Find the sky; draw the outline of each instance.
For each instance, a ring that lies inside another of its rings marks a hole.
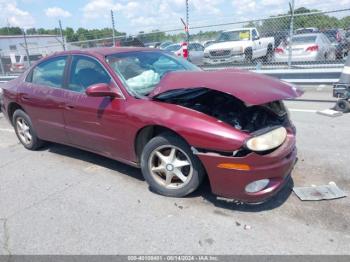
[[[61,19],[63,27],[71,27],[75,29],[82,27],[90,29],[97,28],[111,27],[110,10],[114,10],[116,29],[120,31],[130,34],[142,31],[150,31],[154,29],[166,30],[182,27],[180,17],[185,18],[186,10],[185,0],[74,0],[0,0],[0,27],[10,25],[25,28],[37,27],[52,28],[58,27],[58,20]],[[190,22],[190,26],[205,25],[230,22],[243,21],[250,19],[262,18],[277,14],[284,13],[288,10],[288,4],[290,0],[189,0]],[[323,10],[333,10],[346,8],[350,8],[350,0],[330,0],[326,1],[320,0],[295,0],[295,8],[303,6],[309,8]],[[349,11],[339,14],[339,16],[350,15]]]

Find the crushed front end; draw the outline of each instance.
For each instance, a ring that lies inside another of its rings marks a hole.
[[[275,101],[259,105],[249,105],[229,94],[204,88],[198,88],[190,90],[177,91],[176,95],[164,94],[158,97],[163,102],[172,103],[195,110],[216,118],[220,122],[228,124],[249,138],[242,141],[242,146],[229,152],[205,148],[193,147],[193,151],[201,161],[208,175],[213,193],[219,196],[248,203],[258,203],[266,200],[275,194],[286,184],[296,160],[297,152],[296,148],[295,129],[289,118],[289,114],[282,101]]]

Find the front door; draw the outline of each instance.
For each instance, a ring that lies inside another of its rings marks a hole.
[[[125,153],[121,146],[124,129],[124,104],[125,100],[122,98],[98,97],[90,97],[86,95],[85,91],[89,86],[99,83],[106,83],[111,84],[112,88],[117,88],[110,76],[101,64],[95,59],[87,56],[77,55],[73,55],[72,58],[65,97],[65,103],[64,115],[66,126],[66,130],[71,144],[115,158],[125,158]]]
[[[264,56],[264,51],[261,40],[256,30],[254,29],[252,30],[253,48],[253,57],[254,59],[257,58]]]

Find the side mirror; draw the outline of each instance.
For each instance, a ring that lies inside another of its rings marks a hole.
[[[88,87],[85,92],[88,95],[86,96],[97,97],[107,97],[120,98],[121,96],[119,92],[108,84],[104,83],[96,83],[98,84],[94,84]]]
[[[253,40],[259,40],[261,38],[259,36],[255,36],[254,35]]]

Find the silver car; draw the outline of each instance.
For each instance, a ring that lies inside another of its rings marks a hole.
[[[201,44],[197,43],[190,43],[188,47],[189,57],[189,61],[197,65],[201,65],[203,64],[204,48]],[[181,44],[173,44],[168,46],[163,50],[171,52],[178,56],[183,56],[183,45]]]
[[[315,61],[320,61],[335,60],[335,48],[326,36],[322,33],[310,33],[304,34],[296,35],[292,37],[292,46],[291,44],[292,52],[292,62]],[[289,43],[283,42],[275,49],[275,62],[288,62],[289,47]]]

